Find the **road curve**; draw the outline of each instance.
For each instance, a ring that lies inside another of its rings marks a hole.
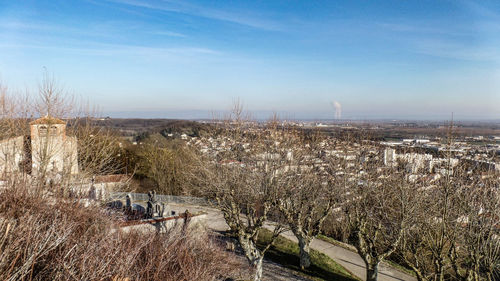
[[[347,249],[324,241],[319,239],[314,239],[311,243],[311,248],[327,255],[360,279],[364,281],[366,280],[365,264],[359,255],[355,252]],[[206,225],[209,228],[216,231],[222,231],[229,230],[221,212],[212,208],[175,204],[169,204],[168,207],[175,210],[182,212],[187,209],[195,212],[199,210],[207,213]],[[416,281],[416,278],[405,273],[385,263],[381,263],[379,267],[379,272],[378,281]],[[295,242],[298,241],[290,230],[281,234],[282,236]],[[271,225],[264,226],[269,229],[273,229]]]

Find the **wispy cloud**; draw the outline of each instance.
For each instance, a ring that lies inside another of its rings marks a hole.
[[[459,27],[455,26],[447,28],[443,27],[443,24],[439,23],[430,23],[428,21],[424,22],[377,22],[376,25],[382,28],[392,32],[397,32],[418,34],[437,35],[450,35],[454,36],[467,35],[474,31],[472,30],[468,30],[462,26]]]
[[[492,9],[486,6],[487,5],[479,4],[482,2],[469,1],[463,0],[459,0],[461,1],[456,1],[461,5],[465,8],[465,9],[470,11],[474,14],[481,18],[486,18],[499,20],[500,18],[500,14]]]
[[[180,38],[188,37],[184,34],[170,31],[166,31],[160,30],[162,31],[153,31],[149,32],[150,34],[157,35],[165,36],[170,37],[182,37]]]
[[[37,22],[33,22],[14,20],[9,20],[3,19],[0,23],[0,28],[4,31],[49,31],[53,32],[57,31],[64,32],[76,32],[81,30],[65,26],[48,24],[49,23]]]
[[[395,39],[407,46],[408,50],[419,54],[423,54],[436,57],[475,62],[483,62],[500,63],[500,51],[497,46],[500,41],[500,36],[497,35],[500,30],[500,25],[496,19],[500,19],[497,14],[481,6],[468,4],[465,7],[469,13],[475,15],[476,19],[466,24],[459,23],[451,25],[438,19],[431,21],[378,22],[377,25],[392,34],[402,34]]]
[[[11,32],[22,35],[26,38],[30,38],[43,35],[46,39],[48,35],[54,35],[58,37],[72,38],[70,37],[84,38],[88,41],[100,42],[104,39],[111,40],[126,40],[128,37],[123,35],[123,26],[126,26],[128,30],[132,30],[136,33],[154,36],[182,38],[189,37],[185,34],[169,30],[155,29],[150,30],[141,23],[126,21],[116,21],[100,22],[80,27],[68,25],[56,25],[44,22],[36,22],[12,20],[0,20],[0,34],[7,32]],[[39,38],[43,41],[45,39]]]
[[[85,27],[81,27],[68,25],[54,24],[46,22],[36,21],[31,21],[25,20],[25,21],[2,19],[4,20],[0,20],[0,29],[5,32],[6,31],[14,32],[22,34],[25,32],[36,32],[35,34],[39,35],[56,34],[64,36],[76,36],[107,37],[113,37],[113,35],[117,33],[112,24],[106,25],[106,23],[100,23],[97,25],[93,25],[89,24]]]
[[[487,45],[471,45],[469,46],[464,44],[441,40],[421,40],[415,44],[417,53],[419,53],[439,57],[455,59],[473,61],[500,63],[500,52],[498,48]]]
[[[154,1],[126,0],[108,0],[108,1],[120,4],[144,8],[160,11],[180,13],[195,16],[233,23],[260,29],[277,31],[283,29],[283,26],[277,22],[252,16],[248,15],[248,13],[239,11],[238,12],[202,7],[184,1],[180,2],[174,1],[166,1],[158,2]]]
[[[212,49],[197,47],[174,47],[170,48],[154,47],[120,44],[90,44],[86,47],[81,46],[77,47],[57,45],[52,45],[46,44],[42,45],[25,43],[17,44],[0,43],[0,48],[11,49],[36,49],[63,52],[74,53],[80,55],[103,56],[114,56],[121,57],[125,56],[146,57],[150,57],[159,59],[178,58],[182,58],[200,56],[221,55],[222,53]]]

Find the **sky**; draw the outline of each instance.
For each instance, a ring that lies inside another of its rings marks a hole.
[[[237,99],[259,119],[276,112],[283,118],[306,119],[334,119],[336,102],[341,105],[342,119],[406,119],[445,120],[453,117],[460,120],[500,119],[500,1],[419,0],[341,1],[248,0],[244,1],[153,0],[21,1],[0,0],[0,81],[14,93],[27,91],[35,93],[45,71],[53,75],[64,90],[97,105],[103,114],[114,117],[207,118],[213,113],[229,109]]]

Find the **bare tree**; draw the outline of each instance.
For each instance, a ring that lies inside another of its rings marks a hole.
[[[226,142],[227,150],[217,156],[207,160],[206,165],[207,171],[206,188],[205,193],[222,213],[226,222],[230,228],[231,233],[235,235],[248,261],[255,269],[254,281],[261,280],[263,270],[262,266],[265,253],[271,246],[276,237],[280,234],[282,227],[278,224],[274,226],[272,238],[261,248],[257,247],[259,233],[273,213],[274,194],[276,189],[276,180],[274,176],[280,160],[276,155],[276,145],[271,133],[267,130],[255,130],[256,124],[249,121],[245,118],[241,105],[237,104],[234,108],[231,118],[226,119],[221,130]]]
[[[446,272],[450,269],[447,259],[448,254],[451,250],[452,241],[448,240],[454,236],[451,233],[456,218],[451,213],[451,191],[447,188],[440,188],[438,187],[434,190],[426,190],[424,187],[419,189],[420,193],[416,197],[416,204],[419,210],[413,217],[411,227],[406,229],[401,246],[402,248],[402,258],[407,265],[415,272],[418,280],[444,280]]]
[[[144,173],[147,176],[155,182],[157,190],[161,192],[162,191],[170,195],[170,190],[167,190],[171,183],[173,168],[173,152],[157,142],[164,142],[160,139],[158,140],[149,140],[141,144],[140,150],[138,152],[141,157],[139,162],[140,168]]]
[[[413,205],[418,209],[411,218],[410,227],[406,228],[401,245],[401,256],[403,260],[415,273],[418,280],[428,280],[441,281],[445,279],[452,269],[451,263],[449,258],[453,250],[453,245],[457,245],[459,236],[458,232],[462,231],[459,226],[460,217],[457,203],[466,198],[460,198],[459,194],[463,184],[456,177],[464,172],[453,167],[450,149],[452,141],[452,126],[450,126],[448,132],[446,155],[447,159],[443,168],[442,174],[438,175],[436,180],[427,181],[423,181],[421,186],[419,186],[414,196],[415,200]]]
[[[68,131],[70,135],[75,136],[78,142],[78,153],[79,175],[85,177],[90,177],[96,175],[105,175],[114,174],[122,171],[124,165],[122,155],[124,152],[122,141],[120,135],[116,132],[105,127],[96,125],[93,121],[94,117],[88,116],[79,117],[75,120],[70,120],[71,127]]]
[[[209,178],[212,182],[213,187],[208,195],[213,199],[216,205],[222,212],[226,222],[229,226],[232,234],[236,236],[238,241],[251,265],[254,266],[256,271],[254,280],[261,280],[262,276],[262,264],[264,256],[274,240],[279,235],[281,228],[278,226],[274,228],[272,239],[261,249],[257,248],[257,243],[259,232],[264,226],[268,218],[272,211],[272,194],[273,184],[267,175],[257,172],[250,168],[232,165],[215,165],[213,178]]]
[[[34,116],[41,116],[43,121],[38,127],[37,137],[31,140],[33,157],[39,164],[35,172],[41,183],[45,183],[47,176],[54,180],[54,169],[59,177],[58,183],[68,182],[86,181],[95,175],[112,174],[120,171],[122,167],[120,156],[122,150],[118,135],[112,131],[101,126],[96,126],[95,122],[98,112],[87,104],[78,100],[71,94],[64,90],[54,78],[45,73],[42,81],[39,85],[38,97],[32,101]],[[56,170],[54,163],[57,158],[63,163]],[[53,132],[53,128],[58,131]]]
[[[159,134],[153,134],[138,145],[135,149],[135,163],[137,170],[137,175],[145,177],[153,181],[156,186],[156,190],[163,193],[176,195],[185,194],[197,194],[197,188],[200,184],[200,172],[204,171],[204,167],[199,167],[200,159],[184,141],[176,140],[168,140]]]
[[[79,110],[79,108],[73,95],[68,94],[54,76],[45,71],[43,77],[38,86],[38,97],[31,103],[32,107],[32,111],[35,116],[49,116],[61,118],[68,118],[73,117],[75,112]]]
[[[30,172],[31,168],[31,162],[27,160],[27,155],[23,152],[27,150],[28,139],[24,137],[29,132],[28,120],[29,116],[28,103],[28,96],[21,93],[11,93],[8,88],[0,83],[0,178],[6,179],[12,179],[13,172],[17,171],[24,175]]]
[[[337,167],[337,183],[343,191],[343,197],[341,205],[343,216],[342,224],[350,241],[355,247],[358,253],[365,263],[366,269],[366,280],[372,281],[378,279],[378,269],[380,262],[396,251],[402,239],[405,230],[408,226],[408,221],[412,212],[411,193],[414,188],[405,175],[404,171],[391,167],[383,167],[379,148],[365,143],[357,147],[358,154],[353,164],[348,166],[346,161],[342,161]],[[344,160],[349,158],[344,155]]]
[[[328,188],[327,180],[313,173],[306,173],[308,174],[291,175],[285,179],[280,184],[280,188],[277,197],[278,207],[289,227],[298,240],[300,252],[300,265],[303,270],[311,265],[310,254],[310,244],[316,236],[320,234],[322,224],[331,211],[334,204],[334,195]]]
[[[493,171],[483,176],[468,176],[474,179],[464,179],[460,180],[460,188],[457,192],[457,198],[462,199],[455,201],[458,220],[454,226],[456,231],[451,231],[455,236],[450,238],[451,248],[449,257],[452,268],[457,279],[466,280],[495,280],[500,278],[500,242],[497,235],[500,231],[500,202],[499,183],[498,176]]]
[[[462,166],[456,166],[453,171],[449,170],[438,180],[431,182],[425,182],[414,196],[417,210],[412,217],[411,226],[405,230],[399,253],[403,260],[415,273],[418,280],[445,280],[452,278],[459,280],[494,280],[500,275],[500,243],[498,238],[500,219],[499,209],[500,196],[498,192],[498,176],[493,173],[485,175],[470,174]]]
[[[0,140],[20,135],[26,133],[27,129],[28,129],[26,120],[29,118],[28,114],[27,101],[26,103],[27,95],[19,93],[14,94],[9,91],[8,87],[4,85],[0,82]]]
[[[285,153],[281,156],[286,159],[286,165],[279,170],[276,176],[279,182],[276,194],[276,204],[286,222],[298,241],[300,252],[300,265],[302,269],[309,267],[311,263],[310,256],[310,244],[315,237],[320,234],[322,224],[331,211],[337,198],[336,190],[331,183],[332,178],[321,164],[321,151],[318,144],[321,140],[317,131],[308,135],[302,131],[284,126],[281,130],[280,145]]]
[[[1,177],[5,177],[7,172],[12,177],[31,175],[27,179],[44,188],[49,182],[51,186],[61,186],[73,183],[78,185],[89,181],[92,176],[102,174],[112,174],[120,171],[121,166],[120,155],[121,151],[119,137],[110,130],[95,125],[95,112],[82,103],[77,103],[76,99],[58,86],[54,79],[45,74],[43,79],[38,88],[38,95],[13,95],[8,93],[6,87],[1,87],[0,96],[0,162],[3,169]]]

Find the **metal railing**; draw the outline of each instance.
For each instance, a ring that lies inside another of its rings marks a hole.
[[[185,196],[180,196],[166,195],[156,194],[155,198],[158,201],[165,203],[188,204],[191,205],[208,206],[208,202],[205,198]],[[109,198],[111,201],[118,200],[125,200],[127,194],[131,196],[131,200],[133,201],[145,202],[149,200],[148,194],[144,193],[139,193],[117,192],[109,192]]]

